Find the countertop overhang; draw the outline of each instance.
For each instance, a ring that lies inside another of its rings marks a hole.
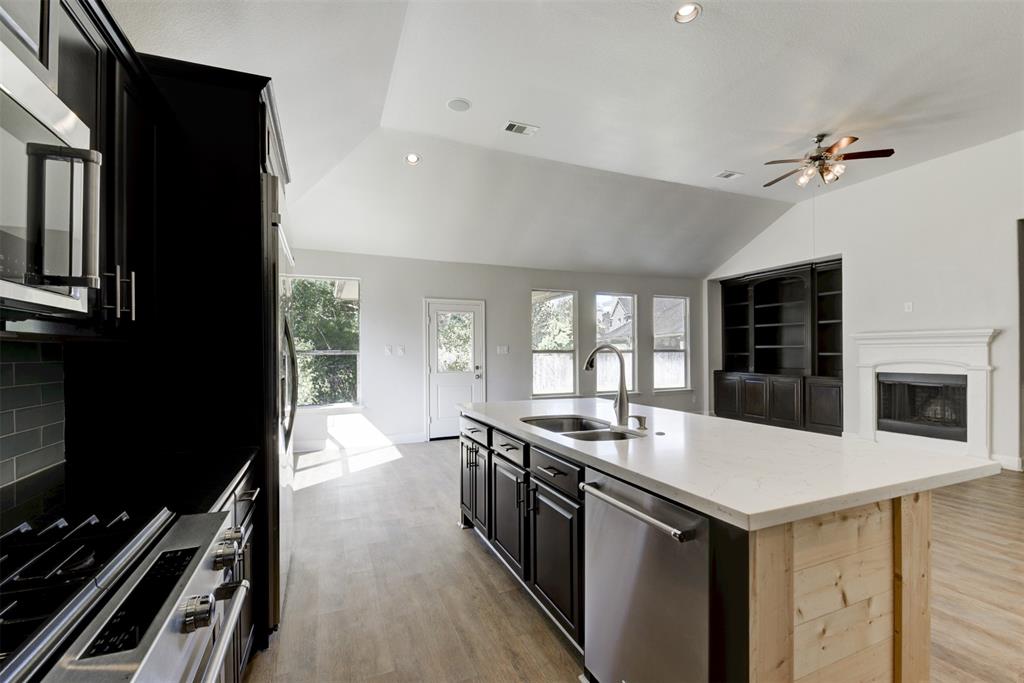
[[[521,439],[743,529],[751,531],[996,474],[1002,469],[998,463],[978,458],[883,446],[860,438],[842,438],[691,413],[631,404],[630,414],[647,416],[647,436],[623,441],[586,442],[526,424],[521,418],[541,416],[580,415],[615,423],[612,401],[598,398],[574,398],[461,404],[463,413]]]

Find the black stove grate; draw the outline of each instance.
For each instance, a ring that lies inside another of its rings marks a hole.
[[[55,518],[21,524],[0,537],[0,666],[43,625],[49,621],[139,533],[140,525],[123,512],[102,518],[94,515],[79,519]]]

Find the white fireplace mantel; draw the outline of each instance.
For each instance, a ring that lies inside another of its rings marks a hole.
[[[922,445],[984,458],[991,458],[991,385],[990,344],[999,331],[992,328],[973,329],[866,332],[852,335],[858,350],[859,396],[859,436],[870,440]],[[881,372],[945,374],[965,374],[967,378],[967,443],[955,442],[877,431],[877,374]]]

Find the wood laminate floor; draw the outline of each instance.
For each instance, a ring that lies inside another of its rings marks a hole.
[[[1024,683],[1024,474],[1005,471],[999,475],[937,490],[933,495],[932,586],[932,642],[931,679],[938,682],[983,681],[993,683]]]
[[[295,547],[282,628],[267,651],[256,654],[247,674],[247,683],[291,681],[575,681],[582,669],[581,659],[473,532],[458,529],[458,446],[455,440],[395,446],[379,443],[300,456],[295,503]],[[932,681],[1024,683],[1024,474],[1005,472],[995,477],[943,489],[934,494],[932,625]]]
[[[458,442],[450,440],[419,444],[357,448],[357,453],[324,452],[300,457],[294,501],[296,540],[282,626],[268,650],[255,655],[247,676],[247,683],[289,681],[577,681],[583,662],[503,566],[485,547],[474,531],[458,529]]]

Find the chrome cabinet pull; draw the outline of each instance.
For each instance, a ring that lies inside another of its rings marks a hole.
[[[538,469],[542,472],[552,477],[563,476],[567,474],[553,467],[539,466],[538,465]]]
[[[516,509],[520,510],[524,500],[522,495],[521,488],[524,482],[523,480],[517,479],[516,482]]]
[[[503,443],[498,446],[500,447],[506,451],[506,452],[512,450],[518,450],[518,446],[506,443]]]
[[[601,491],[597,484],[584,482],[579,484],[580,490],[630,515],[682,543],[696,539],[696,527],[680,530],[673,527]]]
[[[105,272],[103,276],[114,278],[114,296],[115,300],[114,305],[104,304],[103,309],[114,310],[115,318],[119,320],[122,309],[121,302],[121,282],[122,282],[120,265],[115,265],[115,270],[113,273]]]
[[[132,322],[136,320],[136,275],[135,271],[131,271],[130,276],[130,296],[131,318]]]
[[[526,498],[527,507],[526,510],[528,512],[535,512],[537,508],[536,504],[537,490],[534,486],[527,489]],[[531,493],[532,495],[532,503],[531,500]]]

